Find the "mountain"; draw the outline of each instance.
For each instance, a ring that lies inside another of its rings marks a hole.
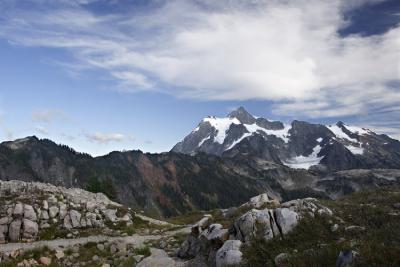
[[[89,155],[78,153],[66,146],[56,144],[50,140],[33,137],[29,137],[9,142],[0,143],[0,180],[16,180],[42,182],[68,187],[77,187],[96,192],[102,192],[122,203],[156,217],[166,217],[181,214],[191,210],[206,210],[233,206],[243,202],[255,195],[266,192],[280,199],[287,200],[295,197],[312,195],[317,196],[324,195],[309,188],[317,181],[317,176],[302,170],[295,170],[273,163],[261,161],[249,162],[240,157],[234,158],[224,158],[203,153],[199,153],[194,156],[172,152],[157,154],[144,153],[140,151],[114,152],[104,156],[94,158]]]
[[[241,107],[229,114],[227,118],[208,117],[203,120],[195,130],[169,152],[157,154],[144,153],[140,151],[112,152],[105,156],[95,157],[75,151],[67,146],[57,144],[50,140],[37,138],[33,136],[6,142],[0,143],[0,180],[17,180],[49,183],[58,186],[83,188],[93,192],[102,192],[112,199],[154,217],[162,218],[183,214],[189,211],[231,207],[242,203],[251,197],[265,192],[277,199],[283,201],[305,197],[338,198],[346,194],[363,189],[391,185],[400,185],[400,142],[385,135],[379,135],[369,130],[347,125],[341,122],[331,126],[294,121],[289,125],[280,122],[254,117]]]
[[[354,169],[391,168],[400,168],[400,142],[383,134],[378,134],[368,129],[347,125],[342,122],[331,125],[314,124],[295,120],[289,124],[253,116],[241,107],[229,113],[225,118],[210,117],[204,118],[192,132],[172,148],[171,151],[193,155],[203,152],[224,157],[235,157],[239,155],[244,155],[248,158],[256,158],[265,160],[295,168],[312,169],[325,173],[334,171]]]

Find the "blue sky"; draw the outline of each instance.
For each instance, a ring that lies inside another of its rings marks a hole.
[[[396,1],[346,1],[342,0],[322,1],[241,1],[237,0],[229,1],[178,1],[28,0],[22,1],[0,0],[0,140],[9,140],[30,135],[35,135],[69,145],[79,151],[102,155],[113,150],[136,149],[152,152],[167,151],[195,127],[202,118],[208,115],[224,116],[233,108],[243,106],[255,115],[286,121],[300,119],[313,122],[330,123],[340,120],[400,137],[400,3]]]

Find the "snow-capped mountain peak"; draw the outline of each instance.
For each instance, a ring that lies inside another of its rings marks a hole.
[[[385,135],[379,135],[370,130],[355,126],[351,126],[339,121],[334,125],[311,124],[307,122],[294,120],[291,124],[285,124],[281,122],[253,116],[242,107],[231,112],[224,118],[210,117],[204,118],[194,130],[180,142],[173,147],[172,151],[188,154],[194,154],[201,152],[227,157],[234,157],[238,155],[246,155],[246,157],[254,157],[288,166],[294,168],[309,168],[316,165],[331,169],[360,168],[364,166],[387,167],[400,166],[400,142]]]

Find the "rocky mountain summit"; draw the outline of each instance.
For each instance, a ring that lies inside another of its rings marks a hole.
[[[229,113],[226,118],[208,117],[203,119],[193,131],[180,142],[173,147],[172,151],[194,155],[201,152],[227,157],[234,157],[238,155],[246,155],[247,159],[258,158],[295,168],[312,169],[326,172],[351,169],[372,168],[400,168],[400,142],[383,134],[377,134],[368,129],[347,125],[342,122],[332,125],[315,124],[295,120],[289,124],[253,116],[242,107]]]

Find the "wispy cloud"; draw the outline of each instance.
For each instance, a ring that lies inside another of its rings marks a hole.
[[[132,141],[133,140],[133,136],[127,136],[123,134],[119,133],[105,133],[98,132],[94,133],[86,133],[85,135],[88,141],[103,144],[107,144],[110,142],[122,142],[128,140]]]
[[[372,110],[387,108],[400,102],[399,85],[391,82],[400,80],[400,27],[395,27],[381,35],[365,36],[360,35],[340,36],[338,31],[350,23],[343,14],[361,5],[380,1],[348,1],[342,0],[322,1],[316,0],[256,1],[205,1],[200,6],[197,1],[166,1],[140,13],[127,11],[119,13],[100,14],[87,9],[86,2],[78,0],[55,5],[47,1],[36,11],[15,8],[1,15],[0,36],[20,45],[52,47],[66,49],[74,55],[78,65],[105,70],[117,81],[116,90],[131,92],[147,90],[159,90],[183,98],[215,100],[236,100],[259,99],[272,100],[275,104],[275,113],[288,115],[299,114],[311,117],[357,116],[371,114]]]

